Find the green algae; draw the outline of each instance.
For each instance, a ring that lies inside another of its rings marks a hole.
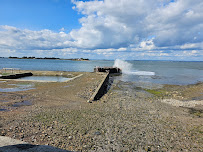
[[[163,90],[155,90],[149,89],[145,89],[146,92],[147,90],[147,92],[159,97],[163,96],[165,93],[165,91]]]

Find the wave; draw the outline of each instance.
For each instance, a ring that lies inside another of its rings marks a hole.
[[[143,75],[148,76],[154,76],[155,74],[155,72],[147,71],[134,71],[130,72],[125,72],[125,74],[132,75],[140,75],[140,76],[142,75],[145,76]]]
[[[155,72],[147,71],[133,71],[132,69],[133,65],[130,63],[126,61],[118,59],[116,59],[113,66],[114,67],[120,68],[122,71],[122,73],[129,75],[137,75],[142,76],[140,75],[147,76],[151,76],[155,75]]]
[[[118,59],[116,59],[114,63],[113,67],[116,67],[121,69],[123,73],[128,72],[130,72],[132,68],[132,64],[122,60]]]

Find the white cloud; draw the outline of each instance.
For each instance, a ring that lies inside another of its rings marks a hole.
[[[120,48],[116,51],[126,51],[128,49],[126,48]]]
[[[153,39],[145,41],[142,41],[140,44],[140,48],[143,50],[151,50],[155,48],[155,46],[153,42]]]
[[[74,1],[77,10],[87,16],[83,18],[82,17],[81,22],[83,26],[80,30],[73,34],[75,35],[76,41],[79,45],[83,44],[89,44],[83,47],[93,47],[110,48],[108,47],[116,48],[126,46],[133,44],[138,43],[150,36],[154,35],[156,36],[153,41],[154,45],[159,47],[168,46],[183,45],[186,43],[198,43],[203,41],[203,37],[197,34],[202,31],[203,25],[203,9],[201,9],[203,6],[203,0],[190,1],[192,0],[178,0],[175,2],[171,3],[167,0],[144,0],[140,1],[136,0],[106,0],[104,1],[90,1],[86,2],[80,1]],[[89,31],[90,37],[93,37],[94,41],[90,38],[86,39]],[[79,41],[76,37],[80,37]]]
[[[24,30],[9,26],[0,26],[0,49],[27,50],[50,50],[55,51],[70,52],[67,48],[76,49],[75,53],[83,52],[88,54],[106,54],[114,56],[116,54],[122,53],[128,51],[136,54],[142,51],[143,55],[149,54],[150,49],[153,56],[166,56],[173,55],[169,50],[179,51],[182,50],[187,52],[189,50],[202,50],[203,48],[203,1],[201,0],[177,0],[173,2],[169,0],[105,0],[85,1],[71,0],[75,5],[73,9],[85,15],[79,20],[82,26],[80,29],[74,29],[69,33],[65,33],[63,28],[57,33],[46,29],[39,31]],[[164,50],[166,52],[160,52]],[[158,51],[155,53],[152,51]]]
[[[0,26],[0,47],[18,50],[23,50],[44,49],[53,49],[70,47],[70,42],[72,41],[69,41],[68,45],[66,44],[67,40],[70,40],[70,38],[69,34],[63,33],[65,32],[55,33],[46,29],[45,30],[37,31],[33,31],[25,29],[25,30],[18,29],[14,27],[8,26]]]
[[[194,49],[198,48],[199,49],[203,49],[203,42],[201,43],[187,43],[181,46],[180,45],[180,49]]]

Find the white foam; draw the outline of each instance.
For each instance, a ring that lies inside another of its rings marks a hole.
[[[133,72],[133,71],[125,74],[136,75],[141,75],[139,76],[143,75],[144,77],[144,75],[148,76],[152,76],[155,75],[155,72],[145,71],[137,71]]]
[[[130,75],[137,75],[141,76],[142,75],[151,76],[155,75],[155,72],[147,71],[133,71],[132,68],[132,64],[127,62],[128,61],[119,60],[121,59],[116,59],[113,66],[114,67],[120,68],[122,71],[122,73]]]

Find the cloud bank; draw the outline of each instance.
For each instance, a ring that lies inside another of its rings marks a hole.
[[[117,57],[127,59],[158,59],[199,60],[203,59],[203,0],[197,0],[193,1],[189,0],[177,0],[173,1],[169,0],[109,0],[100,1],[98,0],[92,1],[82,1],[72,0],[74,10],[84,15],[79,21],[81,24],[81,29],[73,29],[70,33],[66,33],[62,30],[58,33],[46,29],[39,31],[33,31],[25,29],[18,29],[18,28],[5,25],[0,26],[0,51],[7,56],[13,54],[28,54],[39,53],[39,55],[74,56],[84,56],[92,58],[113,58]]]

